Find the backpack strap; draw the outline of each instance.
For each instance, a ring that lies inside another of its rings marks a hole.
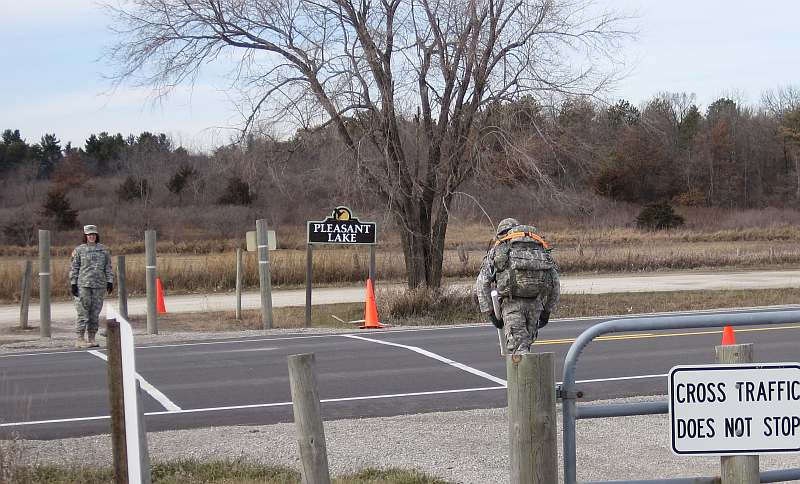
[[[540,236],[532,232],[514,231],[515,232],[510,232],[501,238],[495,241],[494,245],[497,246],[504,242],[518,238],[524,237],[528,237],[541,244],[545,250],[550,250],[551,246]]]

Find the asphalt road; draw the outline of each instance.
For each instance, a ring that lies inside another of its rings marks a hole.
[[[497,334],[493,327],[483,325],[316,335],[296,335],[162,344],[137,347],[137,368],[146,390],[144,401],[148,431],[228,425],[250,425],[292,421],[287,362],[288,354],[315,353],[318,383],[324,419],[353,418],[506,406],[504,361],[498,354]],[[15,432],[25,438],[46,439],[109,433],[105,351],[72,350],[0,355],[0,437]],[[720,329],[699,329],[640,334],[632,333],[593,342],[582,355],[577,374],[585,400],[666,393],[666,374],[674,364],[712,364],[715,345],[720,344]],[[800,361],[800,323],[778,326],[737,328],[737,342],[754,343],[757,362]],[[555,353],[557,381],[561,375],[564,357],[574,338],[599,320],[556,320],[543,330],[535,349]]]
[[[783,270],[778,271],[696,272],[683,271],[670,273],[626,274],[577,276],[562,276],[562,294],[594,294],[624,292],[676,291],[732,289],[755,289],[800,287],[800,270]],[[170,295],[167,289],[165,304],[169,312],[221,311],[235,309],[235,296],[229,293],[218,294]],[[341,288],[314,288],[312,296],[312,305],[364,301],[365,287],[345,287]],[[305,306],[305,289],[272,291],[272,307]],[[74,304],[70,301],[54,301],[51,305],[51,319],[73,319],[75,314]],[[19,319],[19,305],[0,305],[0,324],[16,324]],[[141,315],[146,313],[145,298],[131,298],[128,302],[129,315]],[[260,308],[260,294],[256,292],[243,293],[242,304],[243,309]],[[29,307],[29,318],[31,322],[39,322],[39,304],[34,300]],[[472,287],[472,282],[457,284]],[[385,284],[378,287],[392,287]]]

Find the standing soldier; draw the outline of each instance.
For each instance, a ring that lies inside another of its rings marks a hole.
[[[496,236],[482,263],[476,283],[476,289],[480,310],[489,322],[504,330],[506,348],[509,354],[520,354],[529,353],[540,329],[549,322],[550,315],[557,307],[560,296],[560,283],[557,265],[550,253],[550,246],[538,235],[536,227],[520,224],[516,219],[506,218],[498,224]],[[494,314],[491,295],[493,285],[501,299],[501,319]]]
[[[71,255],[71,268],[69,276],[71,287],[71,292],[75,299],[77,314],[77,321],[76,330],[77,334],[76,347],[80,348],[87,347],[87,342],[84,338],[84,333],[88,333],[88,347],[99,347],[94,339],[99,327],[98,317],[103,305],[104,295],[106,291],[110,294],[113,289],[114,274],[113,274],[110,251],[100,243],[100,238],[96,225],[85,225],[83,231],[83,243],[74,249]]]

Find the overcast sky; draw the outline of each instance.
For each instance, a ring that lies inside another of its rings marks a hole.
[[[212,73],[201,77],[193,87],[184,87],[159,104],[153,104],[149,91],[127,87],[113,91],[106,77],[113,69],[99,59],[114,39],[108,30],[109,19],[93,0],[0,0],[0,129],[19,129],[27,142],[37,142],[44,133],[55,133],[62,142],[82,147],[88,135],[102,131],[138,134],[143,131],[168,133],[176,143],[193,150],[204,149],[226,142],[232,134],[223,128],[237,125],[240,120],[227,93],[225,79]],[[610,100],[624,98],[638,104],[662,91],[694,93],[703,108],[724,94],[757,105],[764,90],[789,85],[800,86],[800,51],[797,47],[797,29],[800,16],[800,0],[597,0],[598,4],[636,15],[631,25],[639,32],[637,40],[627,43],[624,53],[632,72],[608,96]]]

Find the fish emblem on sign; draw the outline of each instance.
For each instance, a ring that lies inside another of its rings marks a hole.
[[[347,206],[338,206],[333,211],[331,215],[322,221],[307,221],[307,242],[313,244],[376,244],[376,222],[361,222],[353,216],[352,211]]]

